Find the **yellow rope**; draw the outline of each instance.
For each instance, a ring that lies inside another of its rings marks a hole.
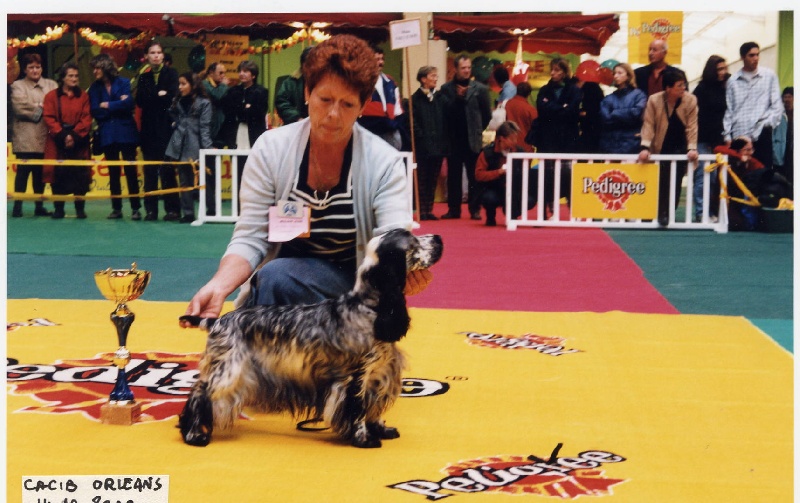
[[[193,160],[187,161],[146,161],[142,160],[132,161],[108,160],[67,160],[45,159],[8,159],[6,164],[37,165],[79,166],[96,166],[100,165],[111,166],[142,165],[190,165],[195,166],[199,163]]]
[[[707,165],[704,170],[709,173],[719,168],[718,174],[721,190],[720,197],[731,201],[735,201],[749,206],[760,207],[761,205],[758,200],[746,186],[735,172],[731,169],[729,164],[724,160],[724,156],[718,153],[717,158],[715,163]],[[724,179],[724,171],[727,171],[745,196],[750,199],[745,199],[734,197],[729,195]]]

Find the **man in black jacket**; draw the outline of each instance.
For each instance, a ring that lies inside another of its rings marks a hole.
[[[666,40],[659,39],[655,39],[649,44],[648,51],[648,56],[649,64],[634,70],[637,87],[645,92],[648,97],[653,94],[663,91],[662,76],[665,70],[676,68],[667,64],[665,59],[668,51],[668,46]]]
[[[451,134],[452,153],[448,157],[447,191],[448,212],[441,218],[450,219],[460,218],[462,198],[462,169],[466,169],[468,184],[468,207],[471,219],[481,221],[479,193],[475,180],[475,164],[482,148],[482,134],[491,119],[491,104],[487,86],[471,79],[472,65],[471,59],[464,54],[455,58],[454,64],[456,72],[453,79],[442,86],[441,91],[447,102],[446,112]]]

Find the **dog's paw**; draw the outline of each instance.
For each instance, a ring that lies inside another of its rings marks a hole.
[[[370,434],[384,440],[393,439],[399,438],[400,435],[398,430],[396,428],[387,426],[382,422],[376,423],[370,423],[366,425]]]
[[[352,442],[353,446],[361,448],[380,448],[383,444],[379,438],[372,436],[366,437],[355,437]]]
[[[384,427],[380,437],[383,439],[395,439],[400,437],[399,431],[396,428],[392,427]]]

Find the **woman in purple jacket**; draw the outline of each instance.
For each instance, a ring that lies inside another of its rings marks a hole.
[[[130,80],[120,76],[116,64],[109,55],[102,53],[89,60],[96,80],[89,88],[90,112],[99,129],[99,146],[106,160],[115,162],[121,158],[126,161],[135,161],[139,134],[133,117],[135,105],[131,90]],[[139,188],[136,165],[125,165],[124,170],[132,211],[131,220],[141,220],[140,207]],[[108,166],[111,196],[121,196],[120,166]],[[112,211],[109,215],[109,219],[122,219],[122,199],[114,197],[111,199]]]

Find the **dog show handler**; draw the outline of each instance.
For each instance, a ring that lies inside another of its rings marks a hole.
[[[355,123],[371,95],[379,70],[369,46],[358,37],[339,35],[319,44],[309,53],[303,66],[309,117],[298,122],[265,132],[254,144],[243,174],[241,193],[241,213],[216,273],[193,297],[184,313],[189,317],[218,318],[227,297],[239,287],[246,292],[250,281],[250,296],[244,303],[238,299],[236,305],[311,304],[346,293],[354,286],[356,269],[363,260],[367,242],[374,236],[395,228],[411,229],[412,216],[407,203],[405,165],[398,152],[381,139]],[[303,208],[299,215],[308,214],[308,237],[298,237],[282,243],[270,241],[270,213],[277,215],[278,206]],[[425,289],[433,277],[427,269],[409,273],[404,294],[413,295]],[[192,323],[183,319],[181,325],[188,328]]]

